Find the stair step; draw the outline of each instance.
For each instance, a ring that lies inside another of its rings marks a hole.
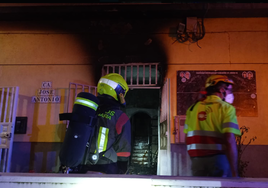
[[[146,161],[149,157],[148,156],[144,156],[142,157],[132,157],[132,160],[142,161]]]
[[[141,151],[145,151],[149,150],[149,147],[145,147],[141,148],[137,147],[134,147],[133,150]]]
[[[143,150],[135,150],[134,148],[133,153],[143,153],[144,154],[149,152],[149,151],[145,149]]]
[[[149,162],[147,161],[133,161],[132,164],[141,164],[139,165],[145,164],[149,164]]]
[[[147,158],[148,154],[149,153],[143,154],[145,153],[133,153],[132,156],[132,158],[137,157],[142,157],[146,156]]]
[[[148,164],[148,162],[146,161],[132,161],[133,164]]]

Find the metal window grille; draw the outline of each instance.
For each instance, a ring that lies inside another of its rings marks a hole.
[[[143,88],[147,86],[152,87],[158,87],[160,74],[158,69],[159,67],[159,63],[131,63],[127,64],[105,64],[102,69],[102,76],[103,76],[110,73],[117,73],[123,76],[127,83],[130,88],[140,87],[144,87]]]

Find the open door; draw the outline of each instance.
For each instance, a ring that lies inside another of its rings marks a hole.
[[[17,107],[18,97],[19,87],[3,87],[1,88],[0,89],[0,172],[10,172],[11,159],[14,134]]]
[[[160,118],[160,122],[158,130],[159,132],[158,134],[159,140],[158,164],[157,175],[171,175],[171,158],[170,133],[170,79],[166,79],[161,92],[161,103]]]

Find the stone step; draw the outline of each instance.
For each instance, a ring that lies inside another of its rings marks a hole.
[[[148,153],[143,154],[145,153],[133,153],[132,155],[132,159],[134,157],[145,157],[146,156],[147,158],[148,154]]]
[[[149,148],[149,146],[145,147],[135,147],[134,145],[133,150],[148,150]]]
[[[148,161],[149,158],[147,157],[132,157],[131,160],[134,161]]]
[[[145,165],[149,163],[145,161],[141,162],[143,161],[132,161],[132,164],[136,164]]]
[[[141,150],[136,150],[134,149],[132,153],[143,153],[144,154],[149,152],[149,151],[145,149]]]

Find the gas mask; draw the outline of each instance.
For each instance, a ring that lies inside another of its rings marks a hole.
[[[231,104],[232,104],[234,100],[234,96],[233,93],[229,93],[231,94],[227,94],[225,98],[225,101]]]

